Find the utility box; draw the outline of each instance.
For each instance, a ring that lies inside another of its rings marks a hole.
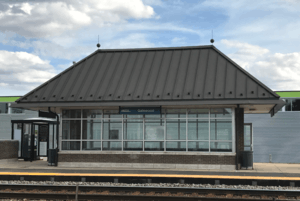
[[[56,166],[57,156],[57,149],[49,149],[49,153],[48,151],[49,155],[48,162],[48,166]]]
[[[242,168],[244,168],[248,169],[250,166],[252,170],[253,168],[253,151],[242,151]]]

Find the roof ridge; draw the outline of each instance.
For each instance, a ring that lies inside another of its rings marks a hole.
[[[135,48],[117,49],[99,49],[95,51],[97,52],[116,52],[133,51],[147,51],[168,50],[176,50],[193,49],[202,49],[211,48],[214,46],[212,45],[204,45],[200,46],[188,46],[170,47],[161,47],[143,48]]]

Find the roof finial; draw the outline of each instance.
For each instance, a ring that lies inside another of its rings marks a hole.
[[[99,39],[99,34],[98,37],[98,44],[97,45],[98,49],[99,49],[101,45],[100,46]]]
[[[212,32],[212,39],[209,41],[213,44],[214,43],[213,34],[213,29]]]

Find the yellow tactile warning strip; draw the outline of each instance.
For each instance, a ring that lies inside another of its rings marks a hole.
[[[94,173],[95,174],[87,173],[42,173],[20,172],[0,172],[0,175],[12,175],[17,176],[15,175],[30,176],[69,176],[90,177],[90,176],[97,177],[155,177],[176,178],[189,178],[210,179],[238,179],[259,180],[300,180],[300,177],[281,177],[259,176],[241,176],[219,175],[194,175],[162,174],[108,174],[104,173],[100,174]]]

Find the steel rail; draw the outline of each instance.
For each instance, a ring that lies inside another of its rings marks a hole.
[[[176,187],[144,187],[112,186],[90,186],[80,185],[78,197],[79,200],[86,199],[107,200],[109,196],[112,196],[119,201],[121,198],[131,200],[136,200],[141,196],[143,200],[148,199],[158,198],[166,200],[168,198],[176,199],[181,197],[182,198],[191,200],[196,199],[204,199],[208,200],[212,198],[208,197],[204,195],[212,194],[217,196],[222,194],[224,198],[217,197],[213,197],[213,199],[225,199],[224,196],[229,195],[240,196],[247,195],[251,197],[258,197],[265,196],[278,199],[281,196],[295,199],[300,198],[300,190],[268,190],[246,189],[233,189],[211,188],[198,188]],[[76,185],[33,185],[5,184],[0,184],[0,198],[19,198],[23,196],[33,199],[37,198],[41,199],[45,198],[50,199],[55,199],[59,198],[64,199],[74,199],[75,197]],[[43,193],[31,192],[32,191],[48,191]],[[179,193],[189,196],[175,196]],[[139,195],[130,195],[130,193],[136,193],[137,191]],[[204,196],[193,196],[193,193]],[[107,192],[107,194],[99,194],[99,192]],[[159,195],[164,193],[169,193],[169,195]],[[146,195],[151,192],[155,195]],[[267,199],[253,199],[256,200],[269,200]],[[236,200],[236,197],[231,199]],[[66,191],[63,193],[60,191]],[[242,197],[238,198],[242,200]],[[227,200],[232,198],[226,198]],[[88,194],[90,192],[93,194]],[[121,195],[117,193],[122,193]],[[252,200],[248,198],[247,200]]]

